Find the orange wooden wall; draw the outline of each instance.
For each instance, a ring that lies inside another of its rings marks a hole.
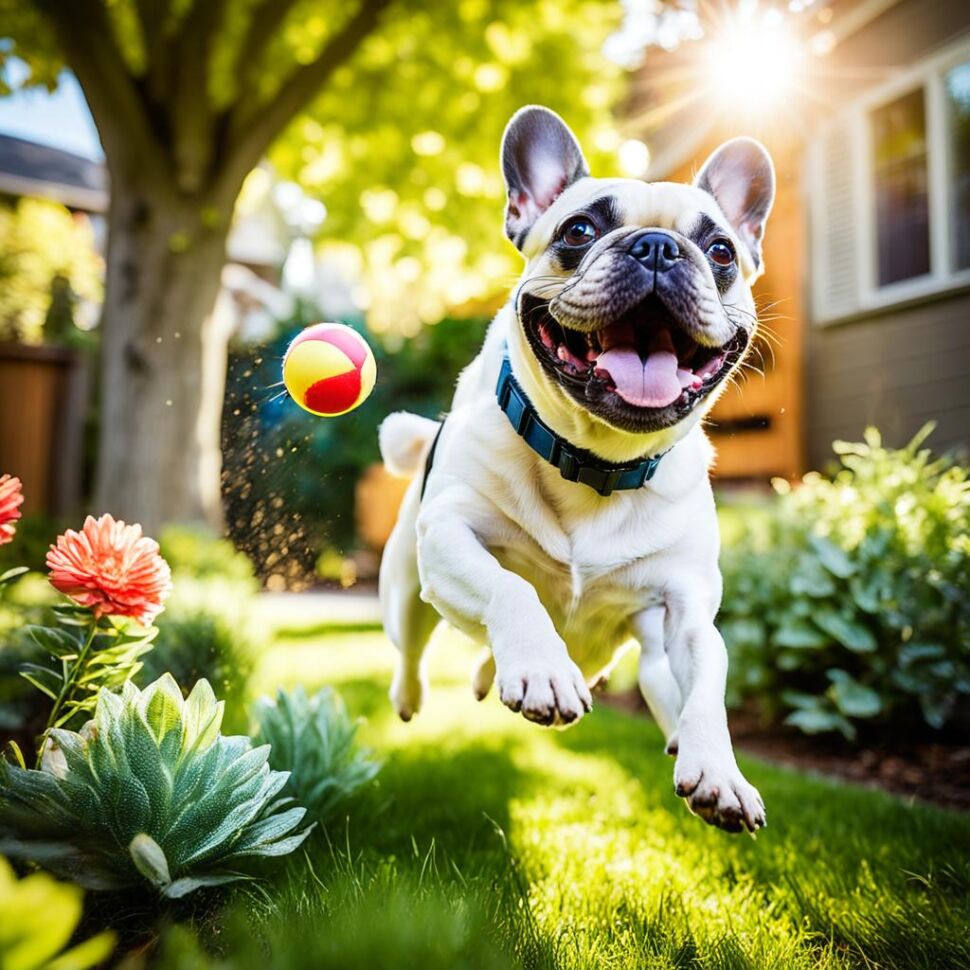
[[[723,480],[766,479],[776,476],[794,478],[806,471],[803,426],[805,305],[804,300],[804,277],[807,255],[805,239],[804,207],[801,197],[800,151],[792,144],[778,146],[766,143],[775,161],[778,183],[775,205],[768,222],[764,245],[765,273],[755,285],[754,294],[763,318],[762,336],[748,358],[749,364],[764,371],[764,377],[749,369],[737,383],[726,390],[711,413],[708,429],[718,454],[714,475]],[[670,175],[672,181],[690,181],[709,153],[724,139],[714,139],[697,150],[696,156]],[[763,361],[756,350],[762,348]]]

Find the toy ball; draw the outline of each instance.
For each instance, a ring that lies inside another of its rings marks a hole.
[[[288,347],[283,360],[283,383],[295,402],[310,413],[330,417],[345,414],[364,402],[374,387],[376,376],[376,364],[372,351],[362,337],[350,327],[335,323],[319,323],[308,327],[295,337]]]

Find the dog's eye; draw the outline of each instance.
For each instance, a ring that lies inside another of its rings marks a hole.
[[[561,228],[560,240],[568,246],[577,247],[585,246],[596,239],[599,233],[596,227],[589,218],[580,216],[571,219]]]
[[[723,267],[729,267],[735,260],[735,255],[734,250],[731,244],[728,240],[722,238],[714,241],[707,249],[707,254],[716,265]]]

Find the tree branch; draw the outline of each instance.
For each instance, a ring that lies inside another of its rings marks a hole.
[[[240,182],[259,161],[274,139],[321,88],[334,72],[354,54],[366,36],[373,31],[382,13],[393,0],[362,0],[361,6],[351,19],[330,39],[314,61],[294,71],[266,104],[250,103],[247,99],[237,103],[229,117],[225,173],[226,187]]]
[[[264,0],[253,11],[247,31],[236,58],[236,66],[239,80],[237,100],[242,100],[253,92],[256,73],[262,54],[297,0]]]
[[[152,101],[160,105],[164,102],[168,82],[171,60],[171,46],[168,42],[167,34],[170,14],[170,0],[136,0],[136,7],[141,28],[146,58],[148,94]]]
[[[209,175],[214,152],[214,118],[210,101],[209,82],[213,40],[222,24],[226,0],[196,0],[178,31],[175,41],[177,71],[172,80],[172,90],[170,94],[176,183],[181,191],[189,193],[197,191]]]
[[[134,78],[125,63],[103,5],[99,0],[34,0],[38,9],[52,26],[63,55],[79,81],[96,122],[112,172],[116,177],[122,172],[168,179],[164,147],[156,136]]]

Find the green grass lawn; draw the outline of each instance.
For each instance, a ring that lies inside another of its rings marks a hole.
[[[472,655],[460,641],[444,637],[432,659],[432,692],[424,710],[409,726],[398,722],[385,698],[395,654],[381,634],[358,633],[283,640],[264,657],[257,675],[261,690],[283,685],[337,685],[353,712],[368,718],[362,737],[386,762],[376,781],[327,832],[322,832],[216,918],[205,921],[200,933],[224,958],[210,958],[185,928],[166,931],[157,960],[162,967],[469,968],[865,967],[936,968],[970,966],[970,819],[743,759],[743,768],[765,797],[770,825],[756,838],[727,835],[690,816],[672,790],[672,767],[654,725],[600,705],[576,727],[563,732],[537,727],[506,711],[493,696],[477,705],[467,684]]]

